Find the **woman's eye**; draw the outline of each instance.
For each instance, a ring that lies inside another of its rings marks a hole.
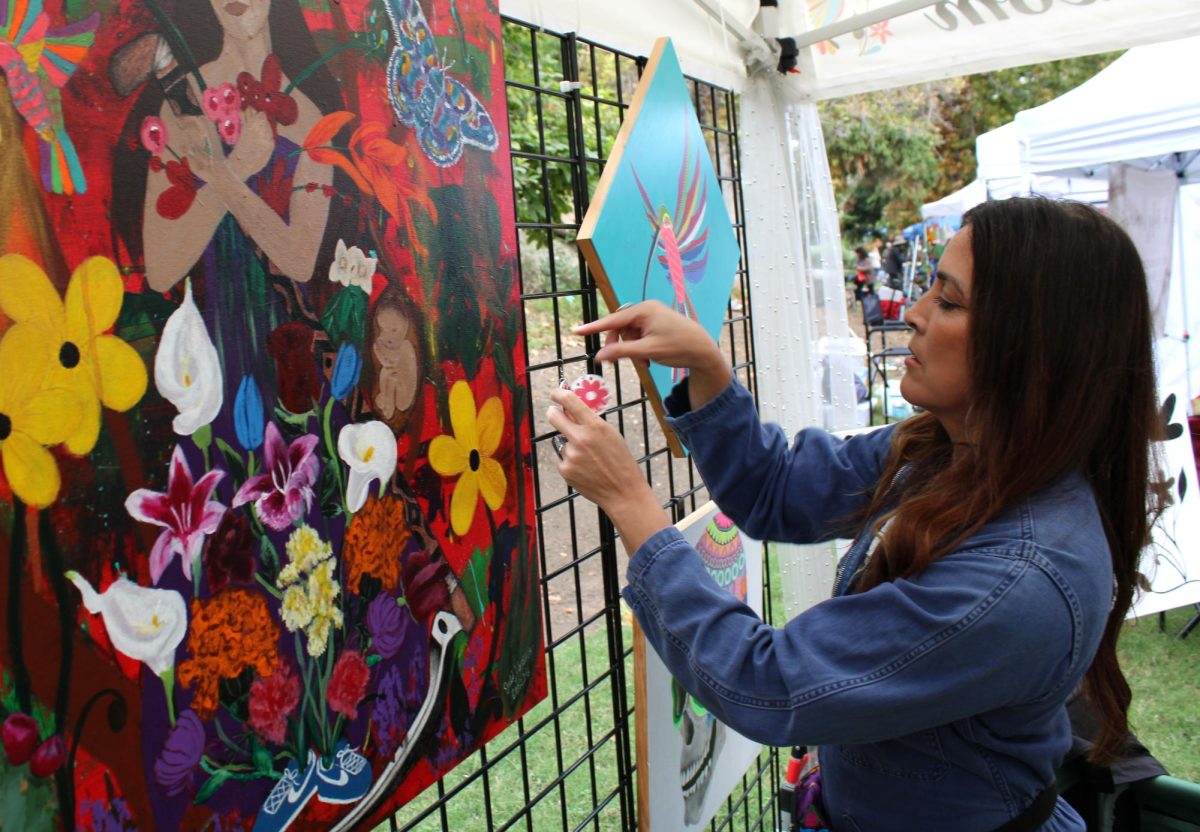
[[[945,300],[943,296],[935,296],[934,300],[939,307],[946,310],[957,308],[957,305],[946,300]]]

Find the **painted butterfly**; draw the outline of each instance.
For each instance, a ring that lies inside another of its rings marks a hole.
[[[419,142],[426,155],[439,166],[448,167],[458,162],[467,143],[491,152],[497,147],[498,138],[491,117],[475,95],[460,81],[450,75],[437,52],[435,40],[418,0],[386,0],[386,8],[398,39],[388,64],[388,92],[395,114],[403,124],[416,129]]]

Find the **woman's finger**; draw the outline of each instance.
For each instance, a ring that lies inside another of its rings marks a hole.
[[[556,405],[551,405],[546,412],[546,418],[552,427],[569,440],[577,427],[576,423],[564,412],[562,408]]]
[[[613,330],[620,330],[630,325],[636,318],[639,312],[641,304],[635,304],[630,306],[620,308],[616,311],[594,321],[577,325],[572,328],[573,334],[586,335]]]
[[[573,391],[560,389],[551,392],[551,399],[562,408],[575,424],[582,425],[593,419],[600,418],[590,410],[587,406]]]

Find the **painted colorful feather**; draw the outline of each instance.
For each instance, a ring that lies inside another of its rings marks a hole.
[[[59,90],[69,79],[92,45],[100,17],[98,12],[77,23],[51,30],[40,0],[0,0],[0,69],[4,72],[15,107],[38,136],[41,148],[41,175],[44,186],[52,192],[62,194],[83,193],[86,189],[86,180],[74,145],[66,131],[62,115]]]
[[[487,151],[496,150],[498,138],[493,122],[485,107],[464,83],[450,75],[437,51],[435,40],[418,0],[386,0],[386,8],[396,34],[397,43],[388,64],[388,92],[395,114],[403,124],[416,130],[420,146],[430,160],[443,168],[459,162],[465,145],[472,145]]]

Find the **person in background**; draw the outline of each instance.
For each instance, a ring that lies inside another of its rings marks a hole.
[[[855,300],[861,303],[863,296],[873,290],[875,275],[877,270],[873,265],[867,249],[863,246],[858,246],[855,250],[856,257],[855,264],[856,273],[855,278],[854,294]]]
[[[843,440],[816,429],[801,430],[790,447],[780,426],[760,424],[752,396],[736,379],[724,355],[700,326],[649,301],[575,328],[578,334],[607,333],[596,360],[650,360],[689,371],[665,401],[669,425],[686,444],[714,500],[748,535],[765,540],[801,543],[855,537],[838,570],[833,596],[775,629],[711,581],[699,556],[674,528],[616,430],[567,392],[554,393],[548,421],[567,438],[559,468],[566,481],[608,513],[631,555],[624,594],[652,646],[691,695],[731,728],[766,744],[819,746],[823,823],[836,832],[991,832],[1002,829],[1083,832],[1084,822],[1055,792],[1055,771],[1072,743],[1066,703],[1077,689],[1088,699],[1100,725],[1089,756],[1099,764],[1116,758],[1125,746],[1130,690],[1117,662],[1116,641],[1136,587],[1138,558],[1157,508],[1152,449],[1157,430],[1151,318],[1139,253],[1121,227],[1086,204],[1012,198],[979,205],[946,249],[934,286],[907,313],[912,335],[901,392],[926,412],[898,424]]]
[[[900,289],[903,284],[903,277],[905,261],[905,249],[908,242],[900,235],[896,235],[885,251],[883,259],[883,270],[886,274],[887,285],[894,289]]]
[[[882,240],[876,236],[867,247],[872,276],[877,280],[881,277],[879,273],[882,268],[882,261],[880,251],[882,244]]]

